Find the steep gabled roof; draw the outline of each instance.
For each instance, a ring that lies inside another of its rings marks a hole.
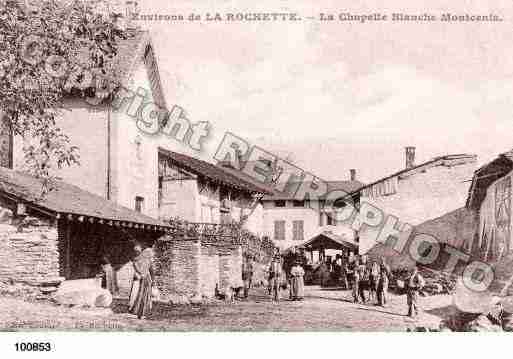
[[[479,209],[486,196],[486,192],[489,186],[498,179],[504,176],[513,170],[513,150],[501,154],[494,160],[475,171],[469,191],[466,203],[467,208],[472,209]]]
[[[56,181],[52,182],[53,189],[42,197],[43,181],[35,177],[22,172],[0,167],[0,196],[16,200],[26,204],[28,206],[53,216],[64,215],[72,215],[90,217],[105,220],[116,221],[155,226],[166,226],[163,222],[142,214],[138,212],[115,203],[78,187],[62,181]]]
[[[117,48],[117,52],[114,59],[116,69],[120,78],[111,79],[130,90],[136,90],[129,82],[138,65],[143,62],[147,68],[150,81],[151,89],[155,103],[165,109],[167,105],[164,96],[154,48],[150,35],[148,31],[134,30],[128,32],[127,39],[118,39],[116,44]],[[109,95],[105,92],[104,96]]]
[[[217,183],[251,194],[269,194],[269,189],[254,182],[251,182],[233,174],[221,167],[199,159],[175,152],[159,148],[159,152],[165,156],[179,167],[198,176]]]
[[[362,190],[395,177],[402,179],[415,174],[415,173],[427,171],[430,168],[438,166],[447,166],[464,164],[476,162],[478,156],[471,154],[454,154],[452,155],[447,155],[436,157],[433,159],[418,165],[398,171],[392,174],[373,182],[361,187],[356,191],[358,192]]]

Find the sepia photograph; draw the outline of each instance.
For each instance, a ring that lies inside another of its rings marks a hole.
[[[513,235],[512,231],[513,113],[512,1],[394,1],[306,1],[264,0],[255,4],[240,0],[194,1],[106,0],[0,0],[0,332],[22,338],[8,344],[10,352],[56,352],[55,340],[31,340],[30,334],[74,333],[78,335],[152,332],[161,334],[202,333],[200,338],[213,339],[213,332],[224,332],[227,340],[242,340],[242,332],[303,333],[315,348],[315,333],[347,338],[347,332],[388,333],[445,333],[513,331]]]

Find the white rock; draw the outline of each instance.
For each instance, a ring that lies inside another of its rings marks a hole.
[[[463,281],[459,278],[456,284],[455,292],[453,296],[453,303],[460,311],[470,313],[485,313],[489,312],[496,302],[495,296],[491,293],[487,291],[478,292],[471,290],[464,285]]]
[[[190,304],[190,302],[188,298],[186,296],[182,295],[175,294],[171,294],[170,296],[169,294],[169,303],[175,305],[185,305]]]
[[[65,292],[57,291],[53,297],[54,300],[59,304],[64,305],[84,307],[100,307],[104,308],[110,306],[112,302],[112,295],[108,290],[100,288],[94,289],[85,289],[73,291],[67,291]]]
[[[112,295],[108,290],[104,289],[101,289],[102,293],[101,293],[96,297],[95,304],[96,307],[107,308],[111,306],[113,299]]]

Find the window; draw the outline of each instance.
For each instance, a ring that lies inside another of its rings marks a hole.
[[[293,206],[296,207],[305,207],[305,201],[303,200],[294,200],[293,202]]]
[[[304,221],[302,220],[296,220],[294,221],[293,222],[293,240],[302,241],[304,238]]]
[[[279,221],[274,221],[274,239],[277,240],[285,240],[285,221],[283,220],[277,220]]]
[[[327,219],[327,225],[333,225],[333,215],[335,214],[331,213],[327,213],[326,215]]]
[[[140,212],[142,212],[144,208],[144,198],[139,196],[136,196],[135,199],[135,211]]]
[[[275,207],[285,207],[286,205],[286,201],[284,200],[278,200],[276,201],[275,202]]]

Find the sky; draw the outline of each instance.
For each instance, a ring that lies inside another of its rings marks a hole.
[[[188,1],[143,1],[139,3],[142,14],[180,15],[237,12],[296,12],[303,20],[295,22],[273,22],[139,21],[140,26],[151,31],[168,106],[176,104],[184,108],[191,122],[210,121],[213,133],[202,156],[211,158],[224,132],[230,131],[280,156],[291,158],[300,166],[326,180],[348,179],[350,167],[357,169],[359,179],[367,183],[404,167],[404,146],[417,147],[417,164],[443,154],[476,153],[481,164],[513,147],[513,55],[513,1],[452,1],[450,6],[439,0],[421,1],[351,1],[259,1],[257,5],[241,1],[204,1],[201,6]],[[369,22],[322,22],[318,19],[320,12],[336,14],[343,12],[362,14],[400,12],[410,14],[497,14],[503,20],[499,22],[446,23],[438,21],[425,23]]]

